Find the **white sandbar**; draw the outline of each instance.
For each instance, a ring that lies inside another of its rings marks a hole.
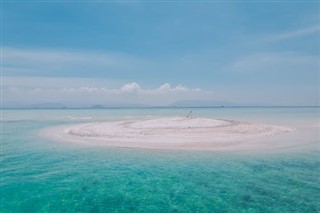
[[[45,136],[66,141],[70,141],[88,145],[120,147],[162,149],[191,150],[238,150],[259,149],[267,148],[275,144],[257,140],[260,138],[277,135],[292,131],[291,129],[284,127],[227,120],[222,120],[203,118],[194,118],[170,117],[168,118],[162,118],[142,120],[109,122],[93,123],[80,124],[69,126],[50,128],[43,132]]]

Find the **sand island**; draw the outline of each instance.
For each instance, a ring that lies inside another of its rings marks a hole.
[[[51,138],[88,145],[100,146],[138,148],[161,149],[188,150],[238,150],[259,149],[270,148],[276,144],[265,140],[269,137],[284,134],[292,131],[292,129],[284,127],[269,125],[252,123],[230,120],[190,117],[163,117],[161,118],[145,119],[110,122],[101,122],[78,124],[67,126],[56,127],[45,130],[43,134]]]

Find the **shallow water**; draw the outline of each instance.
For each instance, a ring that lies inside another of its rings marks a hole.
[[[194,114],[198,116],[227,119],[232,119],[293,127],[299,130],[312,129],[311,136],[305,139],[315,141],[312,146],[301,147],[282,150],[262,150],[258,152],[227,152],[167,151],[115,148],[96,148],[46,140],[38,136],[39,130],[50,126],[83,122],[121,120],[134,117],[157,116],[181,116],[188,113],[190,109],[119,109],[97,110],[3,110],[2,148],[0,212],[320,212],[319,141],[319,108],[205,108],[203,109],[192,109]]]

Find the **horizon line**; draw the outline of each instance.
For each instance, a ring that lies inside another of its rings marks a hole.
[[[271,105],[271,106],[253,105],[251,106],[245,105],[241,106],[141,106],[129,107],[131,106],[125,107],[55,107],[5,107],[1,107],[0,110],[21,109],[21,110],[26,109],[36,110],[37,109],[55,109],[59,110],[68,109],[141,109],[162,108],[319,108],[320,106],[320,105]]]

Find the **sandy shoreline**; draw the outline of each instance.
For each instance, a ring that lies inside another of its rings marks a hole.
[[[269,140],[264,140],[276,136],[280,135],[293,131],[290,128],[268,125],[228,120],[223,120],[203,118],[168,117],[170,118],[144,119],[127,121],[107,122],[78,124],[69,126],[61,126],[48,128],[42,131],[41,135],[49,139],[78,143],[93,146],[125,147],[134,148],[188,150],[243,150],[266,149],[271,148],[278,145]]]

